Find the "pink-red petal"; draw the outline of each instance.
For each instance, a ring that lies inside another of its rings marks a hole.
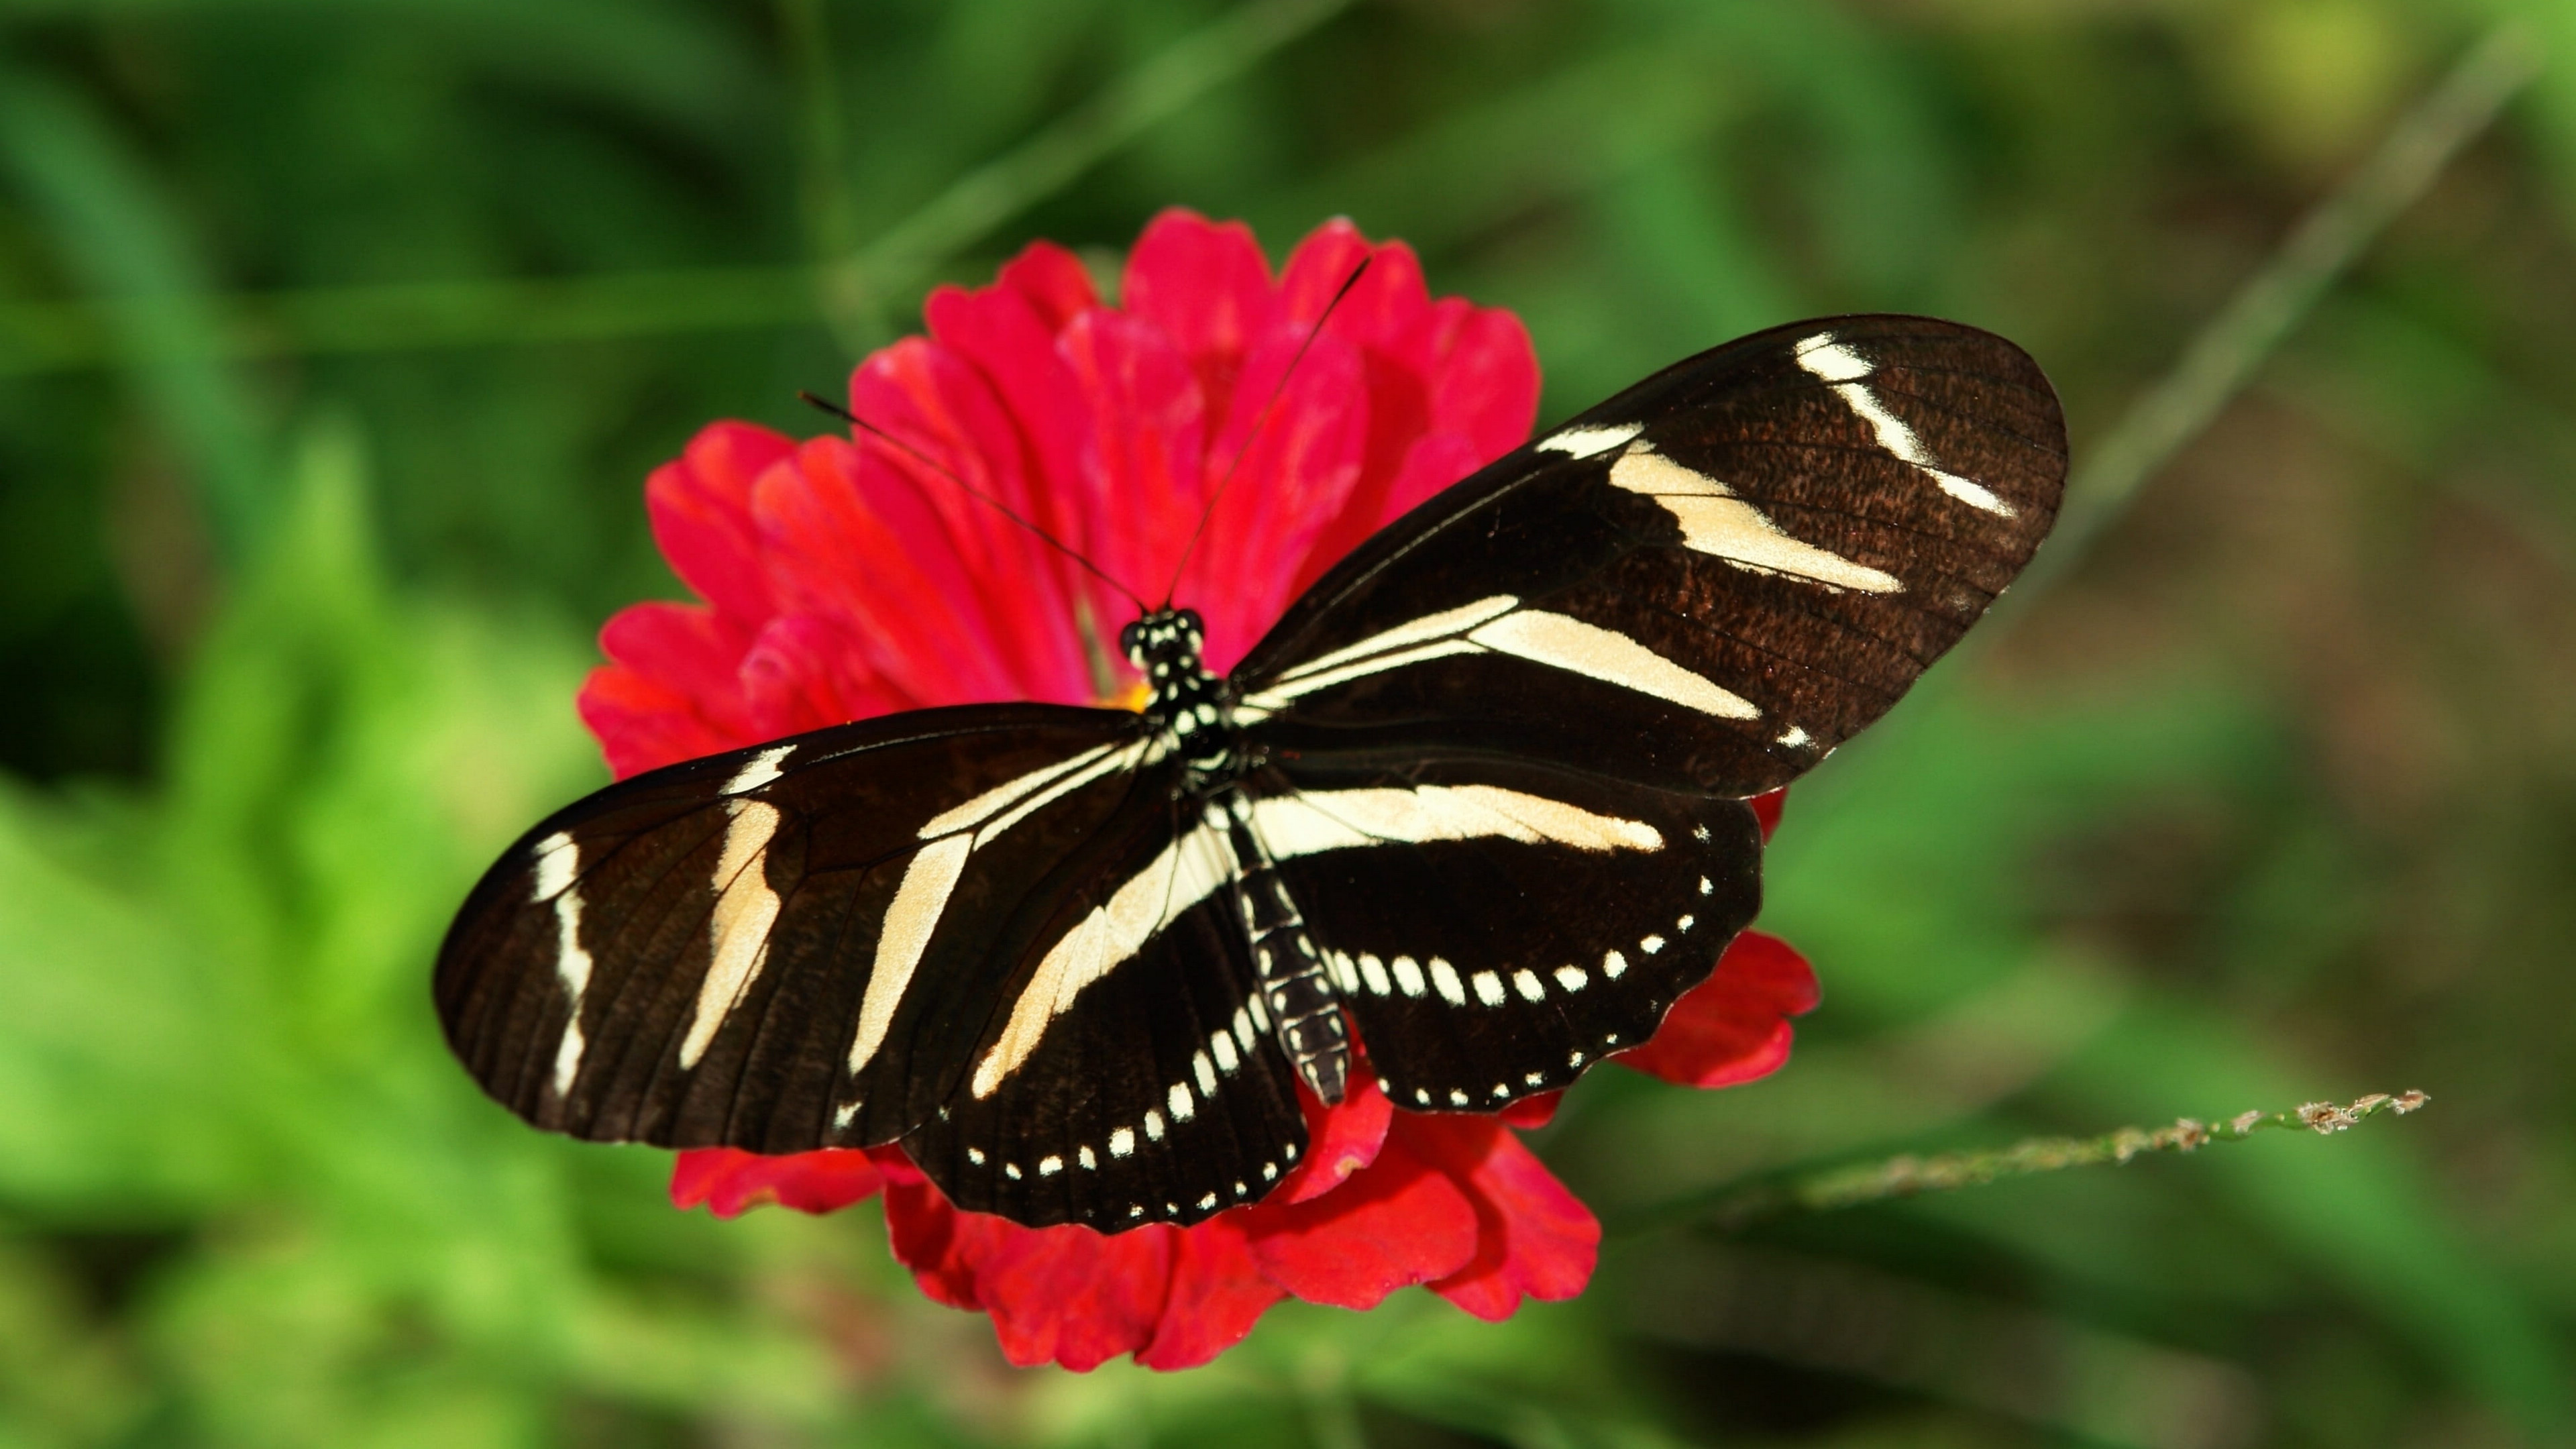
[[[602,628],[601,647],[612,663],[592,671],[576,703],[618,777],[756,742],[756,725],[739,692],[735,669],[747,634],[743,627],[702,606],[654,601],[621,610]]]
[[[1049,1361],[1082,1371],[1121,1354],[1133,1354],[1153,1368],[1175,1369],[1206,1362],[1243,1337],[1284,1290],[1260,1271],[1234,1214],[1184,1229],[1157,1224],[1109,1237],[1081,1227],[1023,1228],[996,1216],[957,1211],[893,1148],[876,1153],[886,1179],[886,1213],[892,1247],[927,1296],[954,1307],[989,1313],[1005,1357],[1021,1367]]]
[[[1514,1129],[1533,1130],[1546,1126],[1552,1121],[1564,1095],[1563,1088],[1523,1098],[1509,1104],[1494,1116],[1497,1120]]]
[[[1112,1237],[1072,1225],[1033,1230],[1002,1224],[975,1265],[976,1293],[990,1315],[1004,1356],[1019,1367],[1051,1362],[1082,1372],[1116,1356],[1141,1352],[1153,1342],[1169,1290],[1173,1252],[1181,1229],[1154,1224]]]
[[[1310,1139],[1305,1161],[1289,1173],[1268,1201],[1280,1204],[1303,1202],[1333,1190],[1376,1159],[1395,1113],[1390,1102],[1376,1086],[1362,1062],[1354,1059],[1344,1100],[1329,1109],[1300,1085],[1299,1098],[1308,1122]]]
[[[1413,442],[1375,509],[1377,517],[1367,532],[1372,533],[1474,472],[1492,457],[1467,436],[1458,432],[1438,431],[1423,434]],[[1340,558],[1338,554],[1328,558],[1321,549],[1314,554],[1308,567],[1318,576]]]
[[[679,578],[721,612],[754,624],[769,613],[769,575],[761,557],[748,503],[757,477],[792,453],[795,443],[776,432],[741,422],[719,422],[703,429],[685,446],[682,458],[655,471],[647,482],[647,507],[657,544]]]
[[[812,1214],[829,1213],[876,1195],[885,1183],[866,1151],[830,1149],[769,1157],[731,1148],[683,1150],[675,1160],[670,1192],[674,1206],[684,1211],[704,1203],[719,1218],[733,1218],[752,1206],[774,1203]]]
[[[1204,507],[1205,403],[1186,354],[1157,327],[1126,314],[1100,309],[1076,317],[1058,338],[1058,347],[1075,381],[1088,430],[1080,461],[1082,527],[1075,540],[1102,570],[1138,592],[1157,597]]]
[[[599,743],[613,776],[622,779],[660,765],[716,753],[730,747],[726,738],[699,714],[695,700],[663,684],[615,666],[602,666],[590,672],[577,699],[577,712]]]
[[[1012,420],[1029,456],[1025,461],[1035,486],[1025,490],[1026,518],[1063,538],[1075,534],[1079,497],[1073,490],[1088,426],[1071,375],[1054,344],[1059,326],[1042,313],[1037,299],[1006,283],[974,291],[949,286],[936,289],[924,305],[933,340],[979,371]]]
[[[872,356],[853,374],[851,408],[903,446],[870,435],[861,444],[862,461],[851,480],[866,504],[911,550],[931,597],[906,592],[891,580],[867,588],[882,615],[890,607],[940,601],[973,643],[980,660],[1001,672],[1001,692],[978,692],[976,699],[1028,698],[1072,702],[1087,697],[1086,672],[1062,556],[993,504],[1043,525],[1055,505],[1013,415],[973,366],[946,346],[908,338]]]
[[[1809,963],[1788,943],[1759,931],[1745,931],[1731,942],[1710,978],[1677,1001],[1650,1042],[1615,1057],[1622,1064],[1681,1085],[1708,1088],[1741,1084],[1767,1075],[1787,1061],[1793,1034],[1789,1019],[1812,1009],[1818,1001],[1817,983]]]
[[[962,564],[908,482],[852,444],[821,438],[803,447],[793,465],[766,475],[754,501],[769,553],[779,567],[781,609],[829,621],[859,652],[850,673],[910,708],[1011,697],[1012,672],[974,598],[943,587],[964,574]]]
[[[1364,258],[1370,266],[1335,310],[1327,329],[1366,349],[1390,355],[1391,361],[1418,373],[1429,361],[1436,342],[1430,299],[1417,257],[1404,242],[1373,244],[1346,219],[1327,220],[1300,242],[1281,272],[1280,289],[1285,315],[1306,324],[1318,319]]]
[[[1514,1312],[1523,1297],[1560,1301],[1580,1294],[1595,1267],[1600,1237],[1599,1221],[1500,1122],[1487,1118],[1406,1116],[1395,1133],[1403,1148],[1447,1174],[1474,1206],[1479,1229],[1474,1256],[1455,1272],[1431,1284],[1432,1289],[1478,1317],[1496,1321]]]
[[[1541,376],[1527,331],[1516,315],[1499,309],[1476,309],[1459,299],[1445,299],[1438,305],[1447,334],[1440,350],[1431,391],[1431,425],[1435,430],[1459,434],[1468,440],[1481,465],[1509,452],[1526,440],[1536,415]]]
[[[1267,332],[1276,309],[1267,262],[1247,225],[1240,222],[1214,223],[1194,212],[1174,208],[1154,218],[1129,254],[1120,299],[1126,313],[1158,329],[1180,349],[1195,373],[1210,415],[1223,417],[1230,407],[1242,358],[1255,340]]]
[[[1788,788],[1784,786],[1754,797],[1748,802],[1756,815],[1764,842],[1768,842],[1778,827],[1784,811]]]
[[[984,1308],[977,1286],[977,1265],[1003,1230],[1026,1232],[997,1218],[958,1211],[894,1146],[870,1151],[884,1179],[885,1215],[892,1255],[914,1274],[919,1289],[935,1301],[971,1312]]]
[[[1196,601],[1208,628],[1203,660],[1212,671],[1228,671],[1290,603],[1296,560],[1304,558],[1347,509],[1362,472],[1362,454],[1376,399],[1366,408],[1352,407],[1365,365],[1355,350],[1329,337],[1318,339],[1296,360],[1302,337],[1285,327],[1259,342],[1245,359],[1238,405],[1210,453],[1210,490],[1224,487],[1183,579],[1181,596]]]
[[[1159,1370],[1183,1369],[1206,1363],[1247,1335],[1263,1313],[1287,1293],[1262,1273],[1236,1215],[1224,1215],[1173,1235],[1168,1295],[1151,1342],[1135,1356],[1142,1365]]]
[[[1391,1134],[1373,1162],[1334,1191],[1301,1203],[1274,1206],[1266,1203],[1240,1211],[1252,1254],[1266,1276],[1296,1298],[1353,1309],[1372,1308],[1393,1290],[1454,1275],[1473,1258],[1479,1240],[1476,1208],[1450,1178],[1399,1147]]]
[[[1097,295],[1087,271],[1075,254],[1051,242],[1033,242],[1000,270],[999,283],[1021,294],[1035,307],[1050,330],[1060,330],[1074,315],[1097,305]]]
[[[1481,311],[1458,299],[1431,301],[1415,254],[1400,242],[1372,246],[1349,222],[1328,222],[1302,242],[1282,272],[1284,314],[1301,322],[1317,318],[1363,257],[1371,264],[1327,324],[1327,335],[1355,344],[1362,355],[1368,415],[1359,476],[1349,488],[1345,504],[1304,550],[1291,583],[1300,590],[1383,524],[1520,443],[1534,418],[1540,378],[1525,332],[1509,313]],[[1426,450],[1425,439],[1445,432],[1454,440]]]
[[[883,681],[864,663],[864,651],[833,623],[809,614],[788,614],[770,620],[744,653],[738,666],[739,686],[754,726],[751,743],[879,715],[901,707],[906,696]]]

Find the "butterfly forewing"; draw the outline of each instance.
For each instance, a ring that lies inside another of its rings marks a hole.
[[[1148,827],[1167,813],[1171,781],[1143,760],[1149,745],[1135,715],[1037,706],[991,706],[910,714],[830,730],[649,773],[603,790],[540,825],[490,870],[453,925],[441,956],[436,995],[452,1046],[484,1087],[531,1121],[587,1138],[784,1151],[888,1141],[928,1119],[959,1087],[992,1008],[1051,913],[1037,888],[1099,851],[1101,838]]]
[[[1746,796],[1784,783],[1885,710],[2024,566],[2053,520],[2065,464],[2060,413],[2044,378],[2017,347],[1974,329],[1913,318],[1846,318],[1774,330],[1686,361],[1558,428],[1437,497],[1379,534],[1312,588],[1234,673],[1252,729],[1282,751],[1479,749],[1613,773],[1666,788]]]

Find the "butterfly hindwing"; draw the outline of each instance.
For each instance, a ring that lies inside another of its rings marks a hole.
[[[1116,868],[1094,873],[1090,887],[1066,894],[1046,937],[1056,944],[1022,967],[978,1050],[976,1068],[948,1108],[903,1141],[906,1150],[956,1204],[1034,1226],[1076,1221],[1111,1232],[1149,1221],[1188,1223],[1259,1197],[1300,1159],[1308,1139],[1292,1073],[1258,994],[1236,894],[1237,864],[1224,836],[1191,813],[1131,844]]]
[[[1259,783],[1274,793],[1258,807],[1265,838],[1330,963],[1382,1087],[1397,1106],[1420,1111],[1491,1111],[1521,1097],[1567,1086],[1598,1060],[1646,1041],[1676,999],[1708,976],[1724,946],[1758,910],[1760,837],[1744,802],[1656,790],[1603,778],[1490,758],[1429,759],[1399,771],[1352,769],[1308,761]]]
[[[888,1141],[930,1117],[963,1080],[990,1007],[1044,925],[1043,890],[1168,811],[1168,774],[1144,767],[1148,744],[1133,714],[1016,704],[922,712],[828,730],[647,773],[598,792],[536,827],[489,871],[453,925],[441,954],[435,994],[452,1045],[486,1090],[533,1122],[584,1138],[780,1152]]]
[[[2062,421],[2047,381],[2019,348],[1975,329],[1917,318],[1862,317],[1777,328],[1686,361],[1564,424],[1391,524],[1320,580],[1236,670],[1240,719],[1273,748],[1292,752],[1480,750],[1614,773],[1667,788],[1746,796],[1783,784],[1887,709],[2027,562],[2053,520],[2065,466]]]

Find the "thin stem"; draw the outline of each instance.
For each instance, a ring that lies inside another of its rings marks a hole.
[[[2494,28],[2394,124],[2373,153],[2295,227],[2273,254],[2199,330],[2170,371],[2137,399],[2089,453],[2068,484],[2064,511],[2034,561],[1990,610],[1984,626],[1971,632],[1916,689],[1917,697],[1963,687],[1967,662],[1997,645],[2049,590],[2071,575],[2107,531],[2119,522],[2148,483],[2243,390],[2259,367],[2396,217],[2422,196],[2460,151],[2492,124],[2507,101],[2540,72],[2540,49],[2525,25],[2510,20]],[[1832,786],[1808,786],[1806,816],[1832,812],[1844,797]],[[1892,732],[1883,730],[1856,743],[1863,750],[1881,747]]]
[[[2134,402],[2069,481],[2066,509],[2038,557],[2006,597],[2015,613],[2071,570],[2132,504],[2144,486],[2243,391],[2258,368],[2392,222],[2424,195],[2461,150],[2489,127],[2509,100],[2541,72],[2541,50],[2526,26],[2509,21],[2494,28],[2394,125],[2373,153],[2298,224],[2269,259],[2201,328],[2170,372]],[[2000,630],[1990,625],[1975,637],[1989,647]]]
[[[229,569],[249,559],[265,537],[278,507],[272,481],[275,464],[264,412],[253,390],[222,359],[224,330],[208,284],[208,269],[182,219],[167,204],[144,159],[86,94],[38,73],[0,63],[0,166],[52,233],[68,270],[92,296],[90,316],[103,341],[101,352],[123,362],[137,394],[187,459],[217,558]]]
[[[486,279],[316,287],[209,297],[225,322],[208,346],[224,357],[311,356],[462,346],[521,345],[812,323],[815,316],[812,267],[678,268],[550,279]],[[98,301],[0,303],[0,377],[49,373],[96,365],[116,355],[117,339],[103,325]]]
[[[378,352],[449,346],[515,345],[834,322],[844,337],[859,336],[878,299],[917,283],[925,273],[1063,188],[1156,124],[1346,9],[1352,0],[1255,0],[1181,39],[1002,156],[966,174],[874,241],[821,266],[707,267],[543,279],[503,279],[302,288],[208,296],[205,303],[223,320],[206,344],[213,354],[228,357]],[[114,302],[0,302],[0,378],[95,367],[118,356]],[[820,31],[801,39],[796,22],[807,0],[783,0],[782,17],[806,83],[807,179],[845,186],[837,91]],[[835,206],[828,187],[813,219],[829,242]]]
[[[849,127],[842,106],[839,70],[823,0],[777,0],[782,49],[789,64],[800,115],[800,199],[810,255],[819,260],[846,254],[856,243],[856,209],[849,190],[845,138]]]
[[[2100,1164],[2124,1164],[2143,1153],[2190,1152],[2208,1143],[2240,1141],[2265,1129],[2294,1128],[2332,1135],[2380,1113],[2409,1114],[2430,1102],[2426,1093],[2411,1091],[2399,1094],[2369,1094],[2347,1105],[2313,1101],[2286,1112],[2250,1111],[2209,1124],[2187,1117],[2155,1130],[2128,1127],[2087,1138],[2036,1137],[1998,1149],[1926,1156],[1903,1154],[1874,1162],[1730,1185],[1644,1210],[1614,1227],[1618,1233],[1635,1233],[1686,1222],[1731,1232],[1780,1217],[1837,1210],[1903,1197],[1983,1185],[2008,1178]]]
[[[943,259],[983,239],[1039,201],[1059,192],[1092,167],[1148,129],[1346,9],[1352,0],[1259,0],[1224,11],[1222,18],[1181,39],[1003,155],[962,175],[928,202],[834,268],[825,285],[835,307],[865,311],[870,298],[908,287]]]

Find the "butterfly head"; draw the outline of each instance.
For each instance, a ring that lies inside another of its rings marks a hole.
[[[1204,623],[1196,610],[1164,607],[1148,613],[1125,626],[1120,639],[1122,652],[1159,694],[1170,684],[1197,675],[1204,642]]]
[[[1120,644],[1128,660],[1144,675],[1151,692],[1143,711],[1149,722],[1169,732],[1192,767],[1194,784],[1229,776],[1236,762],[1230,730],[1226,728],[1225,682],[1203,668],[1204,625],[1196,610],[1164,608],[1149,612],[1124,628]]]

